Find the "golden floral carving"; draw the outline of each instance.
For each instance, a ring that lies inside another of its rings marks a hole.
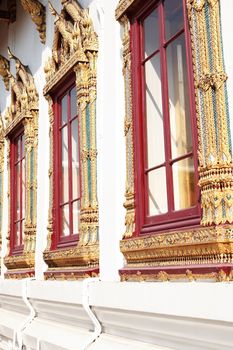
[[[19,280],[25,278],[31,278],[35,276],[34,268],[33,270],[29,269],[24,269],[23,273],[20,269],[17,270],[15,270],[9,271],[5,273],[5,277],[6,279]]]
[[[13,55],[10,49],[8,48],[9,57],[15,61],[16,73],[16,78],[9,72],[9,76],[11,87],[12,92],[15,99],[15,105],[13,100],[9,110],[8,119],[7,117],[8,124],[16,118],[17,119],[23,113],[26,117],[27,111],[38,110],[38,94],[36,90],[33,78],[28,68],[22,64],[22,63],[17,57]],[[28,116],[30,118],[30,112]]]
[[[224,282],[229,282],[233,281],[233,275],[232,270],[228,275],[222,270],[218,271],[220,272],[202,273],[203,274],[193,272],[190,270],[186,270],[186,273],[171,273],[167,274],[167,273],[163,271],[156,273],[148,274],[139,272],[129,274],[123,273],[121,275],[121,281],[144,282],[144,281],[153,282],[179,281],[185,281],[190,282],[197,281],[201,281]]]
[[[52,14],[55,18],[55,25],[53,46],[52,53],[52,57],[49,58],[45,66],[46,81],[50,80],[54,73],[60,69],[62,65],[67,65],[71,68],[72,63],[68,63],[71,59],[74,65],[78,58],[79,63],[83,61],[88,63],[87,52],[94,51],[94,52],[98,51],[98,39],[93,27],[92,21],[86,10],[81,8],[81,7],[75,0],[63,1],[63,10],[59,15],[50,2],[49,3],[49,7]],[[69,14],[73,20],[73,24],[65,20],[65,13]]]
[[[9,62],[6,58],[1,55],[0,56],[0,76],[2,76],[6,89],[9,90],[9,81],[10,79],[9,75],[10,67]]]
[[[26,12],[28,12],[31,17],[32,21],[35,23],[40,36],[41,43],[45,43],[46,37],[46,11],[44,6],[37,0],[21,0],[22,7],[23,7]]]
[[[136,0],[120,0],[115,13],[116,19],[118,20],[124,15],[127,10],[135,1]]]
[[[124,206],[126,210],[125,223],[126,229],[124,235],[125,238],[133,237],[132,236],[135,229],[135,211],[134,188],[134,162],[133,139],[133,126],[132,103],[132,93],[131,70],[131,58],[130,43],[129,26],[129,22],[126,16],[124,16],[120,19],[124,29],[123,33],[123,37],[122,41],[123,45],[123,71],[125,83],[125,119],[124,123],[125,125],[124,129],[126,141],[126,182],[125,199]]]
[[[223,72],[214,72],[216,73],[206,74],[200,78],[200,80],[198,84],[198,88],[199,88],[206,92],[207,90],[211,88],[215,88],[217,90],[221,88],[223,84],[227,79],[227,75]]]
[[[52,251],[46,251],[44,254],[44,258],[51,268],[56,267],[69,267],[73,266],[75,268],[82,266],[94,267],[98,266],[99,248],[98,244],[94,244],[83,247],[78,247],[65,249],[61,249]]]
[[[232,250],[233,246],[233,230],[231,226],[215,226],[217,227],[201,228],[195,229],[188,231],[183,231],[160,234],[148,236],[141,238],[134,238],[122,240],[120,244],[121,250],[125,257],[127,262],[127,267],[133,268],[140,267],[174,266],[200,265],[207,264],[228,263],[233,261],[233,254]]]

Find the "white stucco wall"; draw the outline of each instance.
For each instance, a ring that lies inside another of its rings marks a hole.
[[[115,9],[117,5],[117,0],[112,1],[102,0],[102,8],[98,8],[101,21],[99,38],[100,42],[98,68],[97,115],[97,132],[98,154],[98,187],[100,235],[100,277],[104,280],[114,280],[118,279],[118,269],[123,266],[123,259],[119,249],[119,242],[124,231],[124,216],[125,212],[123,207],[125,184],[125,151],[124,128],[124,92],[122,72],[122,64],[120,54],[121,47],[120,26],[115,20]]]
[[[7,23],[3,23],[1,24],[0,39],[0,52],[3,56],[7,57],[8,36],[8,25]],[[7,102],[7,98],[9,94],[6,90],[2,79],[0,79],[0,111],[1,113],[5,110]]]
[[[49,12],[47,0],[42,0],[47,10],[46,44],[41,45],[37,31],[28,14],[23,11],[18,0],[18,15],[16,23],[9,26],[9,37],[7,25],[1,24],[0,39],[0,53],[7,57],[7,45],[23,62],[29,66],[34,77],[39,96],[38,176],[37,207],[36,280],[29,282],[25,291],[25,281],[16,282],[4,280],[5,269],[2,258],[6,252],[6,238],[8,227],[8,183],[6,163],[7,154],[5,149],[4,198],[2,238],[3,237],[0,288],[0,349],[11,349],[14,330],[24,324],[29,311],[23,301],[23,292],[29,299],[37,313],[32,322],[26,326],[22,335],[28,349],[35,349],[41,339],[41,349],[84,349],[83,345],[92,335],[93,326],[84,309],[83,300],[86,293],[103,328],[103,332],[97,341],[91,346],[90,350],[110,349],[123,350],[162,349],[192,350],[212,349],[231,350],[233,342],[232,329],[233,324],[231,296],[233,291],[232,284],[176,283],[119,283],[118,271],[123,265],[123,257],[119,249],[119,242],[124,231],[125,208],[123,208],[125,185],[124,95],[121,52],[121,31],[119,23],[115,21],[115,10],[118,0],[81,0],[80,4],[89,8],[99,40],[97,91],[97,172],[99,211],[100,257],[100,282],[93,283],[85,293],[83,282],[64,282],[43,281],[43,273],[46,269],[42,254],[46,246],[48,217],[49,193],[49,129],[48,104],[43,95],[45,80],[43,69],[44,63],[51,52],[53,37],[53,18]],[[231,28],[233,5],[231,0],[221,0],[223,24],[223,36],[228,88],[230,111],[233,111],[233,45],[231,41]],[[4,114],[6,106],[10,104],[10,98],[0,78],[0,112]],[[59,11],[61,7],[60,1],[52,0],[52,4]],[[10,63],[14,73],[14,62]]]

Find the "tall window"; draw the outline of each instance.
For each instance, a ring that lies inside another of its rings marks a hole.
[[[188,29],[185,17],[185,0],[165,0],[163,1],[147,1],[144,8],[140,10],[132,20],[131,35],[133,70],[135,131],[137,184],[137,222],[142,231],[148,232],[150,225],[155,230],[160,230],[169,226],[174,227],[192,224],[199,215],[197,183],[197,161],[195,151],[195,120],[193,87]]]
[[[77,96],[76,87],[72,86],[55,99],[55,130],[54,138],[55,162],[55,183],[56,213],[55,246],[62,246],[69,245],[77,241],[78,237],[80,210],[80,202],[81,198],[80,193],[80,180],[79,133],[79,119],[77,111]]]
[[[23,249],[24,221],[25,223],[25,141],[24,132],[21,128],[11,139],[11,152],[10,150],[11,168],[10,173],[11,179],[11,238],[11,250],[12,254],[18,254],[22,253]]]

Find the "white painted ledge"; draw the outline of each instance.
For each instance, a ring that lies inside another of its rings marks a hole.
[[[233,305],[232,301],[233,289],[233,283],[173,283],[169,282],[161,283],[107,282],[97,282],[91,284],[89,288],[89,301],[103,328],[103,332],[99,339],[91,345],[90,350],[122,350],[167,349],[188,350],[233,350]],[[36,319],[25,329],[23,339],[29,349],[36,349],[38,338],[41,342],[41,350],[81,349],[90,337],[93,331],[93,326],[82,306],[82,282],[56,281],[31,281],[28,285],[28,296],[37,313]],[[5,281],[0,282],[0,333],[2,337],[0,344],[0,349],[7,349],[8,343],[12,339],[14,327],[27,317],[28,311],[21,298],[22,281]]]

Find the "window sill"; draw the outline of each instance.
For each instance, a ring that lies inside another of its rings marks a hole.
[[[21,251],[21,255],[14,255],[8,256],[4,258],[4,263],[7,268],[7,272],[5,274],[5,278],[10,278],[19,279],[27,277],[33,277],[34,275],[35,258],[35,254],[33,253],[22,253]]]
[[[44,260],[48,266],[48,269],[45,273],[45,279],[80,279],[91,276],[93,277],[98,275],[99,271],[99,244],[92,244],[94,245],[78,246],[53,250],[44,252]]]
[[[199,227],[187,228],[187,230],[179,230],[148,235],[135,238],[123,239],[120,244],[121,250],[126,260],[127,264],[120,272],[122,280],[136,281],[143,280],[153,281],[180,280],[197,280],[201,279],[212,280],[233,279],[233,265],[229,263],[231,247],[233,240],[233,225],[221,225],[223,226]]]
[[[161,223],[155,225],[154,223],[145,223],[142,227],[140,231],[140,235],[153,233],[158,232],[158,234],[164,232],[168,232],[172,230],[179,230],[181,231],[185,229],[192,228],[197,226],[198,228],[200,225],[200,219],[201,221],[200,215],[195,215],[197,216],[183,218],[183,216],[180,220],[176,220],[167,222],[159,222]]]

